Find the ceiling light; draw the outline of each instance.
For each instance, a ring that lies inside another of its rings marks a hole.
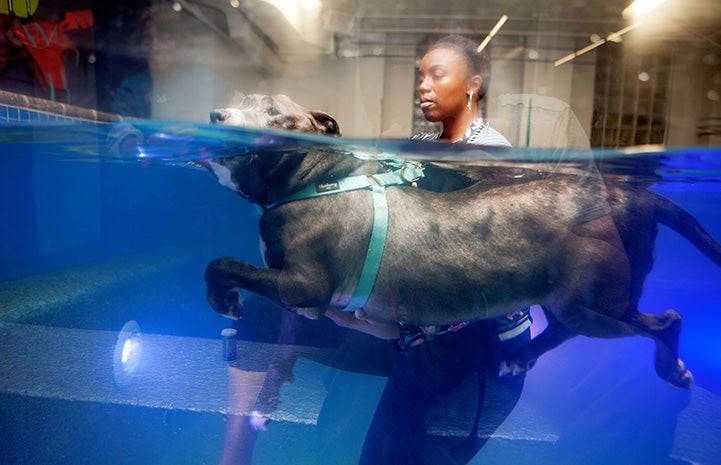
[[[492,29],[488,35],[482,42],[477,49],[478,54],[479,53],[484,50],[490,41],[496,34],[508,19],[508,16],[504,14],[498,21]]]
[[[638,17],[651,11],[663,4],[667,0],[634,0],[630,5],[623,10],[622,14],[625,19],[632,16]]]
[[[620,30],[609,34],[606,38],[602,39],[564,57],[554,62],[554,66],[559,66],[600,46],[608,42],[620,42],[623,35],[639,26],[641,22],[635,23]]]

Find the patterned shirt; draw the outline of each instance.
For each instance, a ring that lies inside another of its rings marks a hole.
[[[489,123],[479,118],[474,120],[462,138],[454,142],[462,143],[489,146],[502,147],[511,147],[510,143],[504,136],[494,129],[490,127]],[[442,133],[421,133],[411,137],[412,140],[418,140],[427,141],[438,140],[442,135]]]

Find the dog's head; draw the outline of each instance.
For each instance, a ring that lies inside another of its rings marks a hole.
[[[263,205],[283,197],[293,191],[296,183],[304,181],[295,174],[309,154],[297,151],[268,150],[261,153],[254,153],[203,160],[203,164],[218,180],[220,184],[248,199],[252,203]],[[213,110],[210,114],[211,123],[259,129],[279,129],[340,136],[340,129],[335,119],[324,112],[307,110],[284,95],[238,95],[231,103],[232,107]],[[331,163],[330,156],[321,161],[311,156],[308,163]]]
[[[340,129],[336,120],[325,112],[305,109],[285,95],[245,95],[239,94],[232,100],[230,108],[216,109],[210,113],[210,123],[223,124],[251,128],[262,128],[278,129],[340,136]]]

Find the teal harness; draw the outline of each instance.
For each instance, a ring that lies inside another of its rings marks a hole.
[[[380,266],[386,241],[388,226],[388,208],[385,186],[410,184],[415,182],[424,175],[421,163],[403,161],[394,165],[401,167],[393,171],[370,175],[363,175],[353,176],[331,181],[315,183],[273,204],[266,206],[270,208],[293,201],[357,190],[370,190],[373,204],[373,224],[368,248],[358,283],[349,303],[341,310],[352,312],[365,306],[375,283]]]

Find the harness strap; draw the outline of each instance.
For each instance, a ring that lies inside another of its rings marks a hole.
[[[384,186],[371,186],[371,192],[373,203],[373,225],[368,248],[358,283],[351,299],[343,311],[354,311],[359,308],[363,308],[370,296],[378,274],[385,245],[388,227],[388,206]]]
[[[341,310],[352,312],[365,306],[374,286],[380,266],[387,236],[389,217],[385,187],[391,185],[399,185],[413,183],[423,176],[423,169],[420,164],[408,162],[395,171],[371,175],[365,175],[353,176],[332,181],[313,184],[273,204],[267,206],[268,209],[292,201],[356,190],[369,189],[371,193],[373,208],[373,224],[368,248],[358,283],[354,292],[347,306]]]
[[[312,184],[299,191],[272,204],[266,206],[267,209],[286,203],[298,200],[351,191],[355,190],[370,189],[375,185],[384,186],[405,184],[412,183],[423,177],[423,169],[420,164],[407,162],[400,169],[390,172],[368,175],[351,176],[337,180],[327,181]]]

